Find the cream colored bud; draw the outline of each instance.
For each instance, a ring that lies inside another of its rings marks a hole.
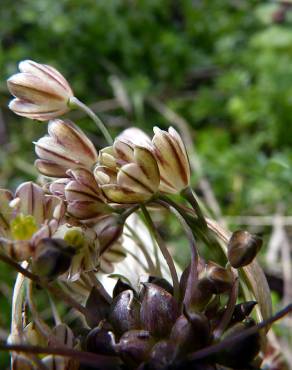
[[[103,182],[100,186],[106,196],[110,201],[118,203],[139,203],[149,200],[158,190],[160,180],[159,171],[156,160],[152,153],[147,148],[135,146],[133,152],[133,159],[131,160],[130,152],[121,151],[118,153],[122,154],[122,158],[117,155],[117,160],[123,160],[125,164],[118,168],[116,174],[112,173],[110,174],[97,166],[95,172],[95,177],[100,184],[100,176],[103,175]],[[115,146],[121,147],[120,145],[115,143]],[[132,162],[126,162],[128,160]]]
[[[179,134],[174,128],[170,127],[167,132],[162,130],[157,127],[154,127],[154,136],[152,140],[155,155],[158,163],[161,181],[160,184],[160,190],[167,193],[177,193],[189,186],[190,180],[190,166],[185,146]]]
[[[48,126],[48,135],[41,138],[35,143],[35,151],[40,159],[35,162],[37,168],[44,176],[59,177],[69,177],[66,173],[68,169],[85,168],[90,170],[97,160],[97,153],[93,144],[81,130],[72,122],[68,120],[55,119],[51,121]]]
[[[9,103],[9,108],[17,114],[25,117],[42,121],[46,121],[61,116],[70,110],[68,103],[71,97],[73,97],[73,93],[69,84],[63,76],[54,68],[44,64],[40,64],[30,60],[26,60],[19,63],[19,67],[20,73],[15,74],[9,78],[7,82],[8,88],[11,93],[15,98]]]

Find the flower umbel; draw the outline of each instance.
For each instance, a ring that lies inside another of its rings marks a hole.
[[[20,72],[10,77],[7,82],[8,88],[11,93],[15,98],[9,103],[9,108],[17,114],[25,117],[42,121],[45,121],[62,115],[69,111],[68,103],[71,97],[73,97],[73,93],[69,84],[63,76],[54,68],[44,64],[40,64],[30,60],[26,60],[19,63],[19,68]]]

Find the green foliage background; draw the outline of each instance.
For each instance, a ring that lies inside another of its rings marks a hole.
[[[264,2],[252,0],[184,0],[180,1],[162,0],[58,0],[20,0],[16,2],[1,0],[0,10],[0,82],[2,131],[0,135],[0,185],[15,188],[21,181],[36,177],[32,164],[34,157],[31,141],[36,140],[46,132],[46,125],[33,122],[13,115],[6,108],[10,98],[6,88],[5,79],[17,71],[17,64],[20,60],[29,59],[53,65],[65,75],[72,85],[76,96],[89,104],[113,98],[113,75],[121,80],[133,108],[128,112],[120,108],[100,114],[113,128],[115,134],[124,127],[124,123],[138,126],[150,132],[153,125],[167,127],[170,123],[149,105],[149,100],[155,97],[187,120],[190,124],[193,141],[202,162],[204,172],[211,184],[225,215],[260,215],[273,214],[280,203],[284,205],[284,212],[291,215],[292,151],[292,7],[271,1]],[[103,143],[91,123],[84,117],[78,121],[99,147]],[[197,184],[198,176],[194,173],[193,184]],[[1,304],[1,311],[7,309]]]

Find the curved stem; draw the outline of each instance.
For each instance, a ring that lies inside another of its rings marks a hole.
[[[208,228],[207,225],[207,223],[199,204],[191,188],[189,187],[188,187],[181,191],[181,195],[189,202],[196,213],[197,216],[202,226],[206,229]]]
[[[174,296],[178,301],[179,299],[179,282],[178,277],[174,263],[173,259],[170,254],[163,240],[157,230],[155,226],[147,209],[144,205],[141,205],[141,209],[144,215],[145,219],[150,231],[154,236],[160,249],[161,253],[162,253],[169,268],[173,283],[174,295]]]
[[[35,303],[33,299],[33,281],[26,278],[27,282],[27,299],[28,305],[32,315],[33,321],[41,334],[47,339],[52,335],[51,329],[50,328],[42,319],[36,307]],[[53,337],[54,342],[56,338]]]
[[[232,317],[234,310],[235,305],[238,297],[238,291],[239,285],[238,276],[235,276],[235,278],[229,297],[225,312],[224,313],[218,325],[213,332],[215,340],[219,338],[222,334],[228,325]]]
[[[73,108],[78,108],[85,112],[95,123],[96,125],[102,133],[106,140],[109,145],[112,145],[113,141],[113,140],[109,132],[106,127],[102,121],[97,115],[97,114],[93,112],[90,108],[75,97],[74,97],[70,99],[69,105]]]
[[[17,339],[21,339],[23,334],[22,315],[22,311],[23,303],[25,288],[25,276],[18,272],[13,291],[12,303],[11,326],[11,332],[10,337],[12,342],[16,341]],[[23,262],[22,265],[25,269],[28,265],[28,262]]]
[[[12,344],[0,343],[0,351],[11,351],[15,352],[33,354],[45,354],[62,356],[72,358],[78,359],[81,363],[96,366],[97,364],[104,369],[116,369],[120,363],[120,359],[116,357],[111,356],[99,355],[94,353],[82,351],[77,350],[66,347],[60,347],[56,348],[51,346],[46,348],[44,347],[28,345],[20,344]]]

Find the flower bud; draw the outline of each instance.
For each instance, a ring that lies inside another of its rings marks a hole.
[[[149,332],[145,330],[132,330],[123,334],[117,346],[118,351],[121,355],[123,359],[130,368],[135,367],[142,362],[146,360],[151,349],[154,343],[154,341]]]
[[[153,129],[154,135],[152,141],[154,148],[154,153],[157,159],[160,175],[161,182],[160,183],[160,190],[167,193],[177,193],[186,188],[190,182],[190,166],[185,146],[179,134],[174,128],[170,127],[167,132],[156,127]]]
[[[164,289],[160,287],[150,283],[144,283],[145,291],[142,302],[141,307],[140,315],[142,327],[149,331],[153,336],[158,337],[165,337],[169,334],[174,321],[176,320],[179,314],[177,302],[176,301],[171,294],[170,294]]]
[[[46,121],[64,114],[70,110],[68,104],[71,97],[73,97],[73,93],[68,83],[62,75],[57,70],[50,66],[42,64],[40,64],[30,60],[26,60],[19,63],[19,67],[20,73],[12,75],[7,81],[8,89],[15,98],[10,102],[9,107],[15,113],[21,116],[42,121]]]
[[[94,177],[90,171],[84,168],[79,168],[74,170],[68,170],[67,173],[71,178],[71,180],[65,187],[65,197],[68,204],[67,210],[69,214],[78,219],[92,222],[92,220],[108,212],[109,208],[105,202],[105,200],[96,182]]]
[[[40,159],[35,162],[35,164],[39,172],[46,176],[53,177],[68,177],[67,170],[70,169],[84,168],[90,170],[97,160],[97,153],[93,144],[74,122],[67,120],[56,119],[49,122],[48,129],[48,135],[41,138],[35,143],[35,152]]]
[[[38,245],[33,261],[32,268],[34,272],[40,276],[45,277],[49,279],[53,279],[65,272],[70,266],[71,261],[74,254],[74,249],[70,247],[61,239],[44,238]]]
[[[155,158],[151,151],[143,147],[133,145],[133,148],[117,139],[112,147],[102,151],[99,156],[99,163],[94,171],[94,175],[105,195],[110,202],[121,203],[139,203],[149,200],[153,195],[157,193],[160,181],[159,171],[157,163]]]
[[[86,338],[86,349],[87,351],[103,355],[114,355],[115,353],[115,338],[113,333],[112,332],[105,329],[104,328],[96,327],[89,332]]]
[[[228,259],[231,265],[235,268],[243,267],[251,263],[259,251],[262,245],[262,239],[255,235],[249,233],[249,232],[242,230],[238,230],[233,233],[229,241],[228,246]]]
[[[140,329],[140,302],[135,298],[132,290],[125,290],[117,296],[114,300],[111,305],[109,316],[109,321],[113,326],[116,332],[120,335],[125,332],[134,329]]]
[[[120,223],[118,215],[111,214],[110,215],[106,215],[98,219],[97,223],[95,224],[94,229],[97,235],[100,245],[100,252],[101,254],[109,248],[115,241],[119,239],[123,231],[123,225]]]

